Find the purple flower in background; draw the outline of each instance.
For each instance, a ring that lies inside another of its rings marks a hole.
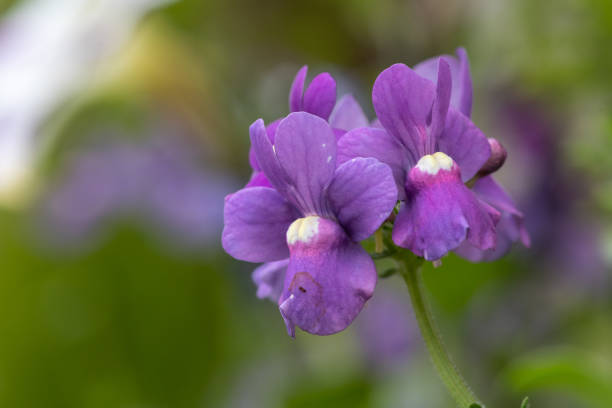
[[[273,145],[262,120],[255,121],[249,130],[255,157],[265,176],[273,187],[248,187],[226,197],[224,214],[225,224],[222,240],[224,249],[235,258],[251,262],[269,262],[289,259],[278,303],[290,335],[294,337],[296,325],[307,332],[322,335],[335,333],[344,329],[350,324],[373,293],[377,277],[373,261],[358,242],[368,237],[384,222],[396,203],[397,193],[390,168],[373,158],[356,158],[336,167],[336,137],[331,127],[324,119],[305,112],[296,112],[289,115],[277,125]],[[271,265],[263,265],[253,278],[260,282],[258,295],[276,298],[279,290],[278,274]]]
[[[212,244],[222,228],[222,212],[221,199],[235,184],[224,176],[200,168],[191,148],[178,139],[159,138],[144,144],[121,142],[109,143],[77,154],[66,168],[62,179],[42,200],[42,219],[55,238],[72,243],[85,241],[96,236],[110,218],[125,215],[142,217],[151,225],[156,227],[155,231],[170,243],[179,244],[185,248],[201,248]]]

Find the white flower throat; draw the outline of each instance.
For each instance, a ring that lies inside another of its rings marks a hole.
[[[437,152],[431,155],[426,155],[420,158],[416,165],[416,166],[420,171],[428,174],[435,175],[441,170],[445,170],[447,171],[451,169],[454,163],[452,158],[442,152]]]

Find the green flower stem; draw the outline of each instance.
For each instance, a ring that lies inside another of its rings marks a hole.
[[[421,333],[435,368],[443,382],[460,408],[467,408],[484,407],[468,386],[459,373],[446,350],[435,322],[431,309],[425,296],[425,289],[421,275],[420,261],[404,256],[396,256],[397,261],[401,264],[400,270],[408,288],[414,311]]]

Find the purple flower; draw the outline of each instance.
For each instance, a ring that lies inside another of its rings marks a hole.
[[[495,225],[500,215],[498,211],[481,201],[463,184],[474,176],[491,156],[491,149],[485,135],[462,113],[450,106],[451,92],[451,68],[444,58],[439,58],[436,84],[402,64],[396,64],[381,73],[374,84],[373,102],[378,118],[384,129],[362,128],[348,132],[339,142],[340,161],[348,160],[353,157],[375,157],[391,166],[403,200],[394,227],[392,236],[396,245],[406,248],[428,260],[436,260],[466,241],[483,250],[494,248],[496,242]]]
[[[307,112],[322,118],[328,120],[336,102],[336,83],[329,73],[323,73],[316,75],[304,92],[306,75],[308,71],[308,66],[303,66],[298,72],[295,77],[292,84],[289,95],[289,104],[290,112]],[[255,155],[254,149],[252,147],[249,153],[249,159],[253,172],[251,179],[247,184],[247,187],[254,186],[262,186],[271,187],[270,183],[263,174]],[[271,143],[274,144],[274,138],[276,130],[282,118],[272,122],[266,127],[266,131]]]
[[[498,238],[514,242],[520,237],[528,244],[528,237],[522,225],[522,216],[504,191],[489,176],[488,181],[477,182],[473,192],[464,183],[484,177],[500,168],[506,158],[506,152],[496,140],[487,138],[469,119],[472,106],[472,88],[467,55],[463,49],[458,49],[456,58],[449,56],[438,57],[418,64],[413,70],[402,64],[393,65],[378,76],[373,89],[373,101],[382,129],[362,128],[350,131],[339,141],[339,158],[340,162],[356,157],[375,157],[392,168],[402,202],[392,235],[396,245],[407,248],[428,260],[436,260],[458,247],[470,249],[460,253],[471,260],[490,259],[503,253],[495,250]],[[498,232],[496,226],[500,219],[504,219]]]
[[[478,179],[474,182],[473,190],[477,197],[493,207],[501,213],[500,220],[496,226],[497,243],[495,248],[484,250],[473,245],[468,241],[464,242],[455,252],[460,256],[473,262],[488,261],[496,260],[508,252],[514,243],[519,241],[526,247],[530,247],[530,240],[529,235],[524,225],[524,215],[517,207],[506,191],[490,175],[502,167],[506,158],[506,152],[502,145],[495,139],[489,138],[488,140],[491,150],[491,155],[477,173]],[[462,47],[456,50],[457,58],[447,55],[442,56],[449,63],[452,81],[451,106],[458,110],[467,117],[471,117],[473,91],[468,58],[466,52]],[[417,64],[414,69],[418,74],[432,81],[436,80],[438,73],[438,61],[440,57],[436,57]]]
[[[387,166],[372,158],[356,158],[336,167],[336,137],[331,127],[324,119],[305,112],[296,112],[289,115],[278,124],[272,144],[262,120],[255,121],[249,130],[256,161],[272,187],[247,187],[226,198],[224,214],[225,226],[222,239],[224,249],[235,258],[251,262],[269,262],[289,259],[278,303],[290,335],[295,336],[295,326],[314,334],[325,335],[341,331],[350,324],[373,293],[377,277],[373,261],[358,242],[370,236],[386,219],[396,203],[397,193],[391,172]],[[266,285],[259,284],[259,296],[277,298],[279,285],[279,271],[261,269],[253,278]]]

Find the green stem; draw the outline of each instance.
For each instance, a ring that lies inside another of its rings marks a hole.
[[[414,311],[421,333],[435,368],[443,382],[460,408],[484,407],[461,376],[446,350],[437,327],[430,307],[425,296],[425,290],[419,267],[412,259],[397,258],[401,266],[400,270],[408,288]]]

